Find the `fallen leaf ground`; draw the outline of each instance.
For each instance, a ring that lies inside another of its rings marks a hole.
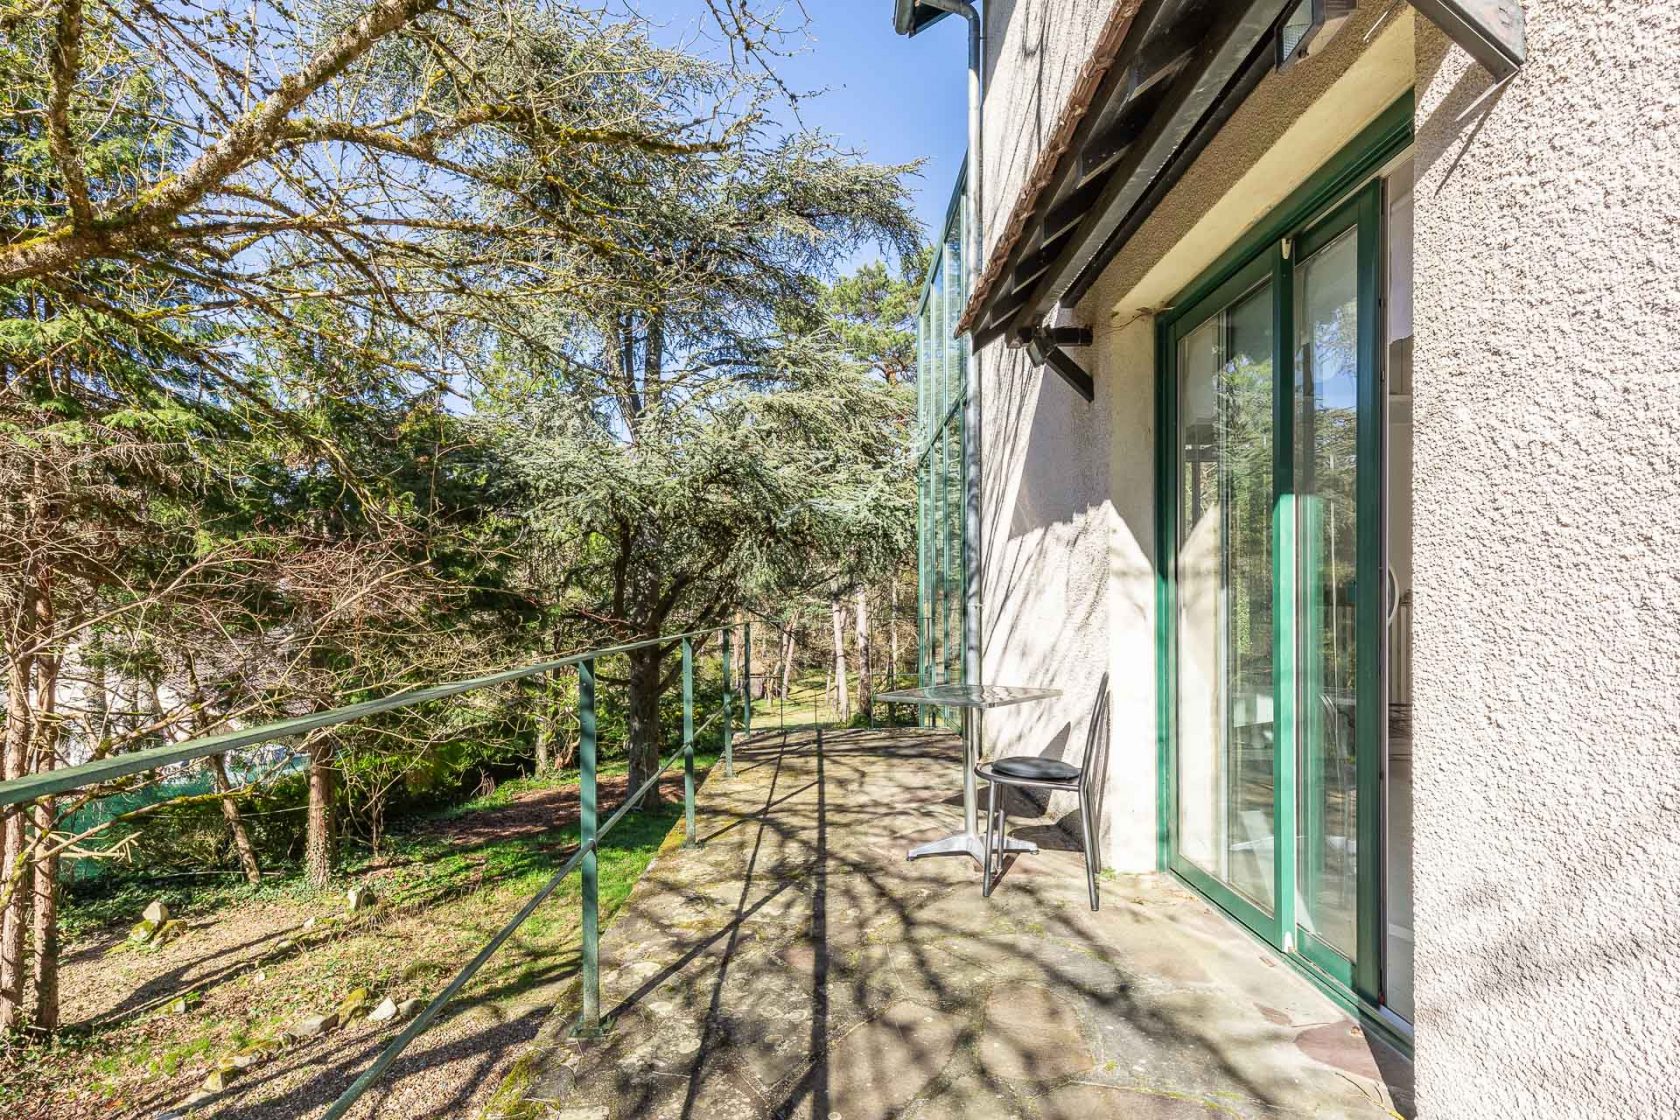
[[[170,1111],[197,1089],[217,1063],[245,1047],[271,1041],[304,1016],[328,1013],[353,989],[367,989],[370,1009],[383,998],[433,997],[576,848],[578,802],[575,782],[554,780],[509,787],[442,818],[419,823],[391,841],[384,856],[355,866],[330,893],[311,893],[292,881],[255,888],[222,886],[187,892],[175,912],[188,925],[185,936],[156,950],[133,950],[123,940],[137,914],[100,913],[105,920],[66,949],[61,984],[65,1030],[52,1046],[14,1046],[0,1057],[0,1114],[19,1120],[83,1120],[153,1116]],[[424,1118],[476,1115],[576,972],[579,886],[575,874],[556,892],[364,1099],[352,1115]],[[229,1080],[227,1089],[194,1109],[194,1117],[303,1118],[320,1114],[403,1025],[362,1020],[315,1039],[289,1046]],[[601,899],[609,918],[681,819],[682,774],[673,771],[662,784],[662,806],[627,816],[601,849]],[[379,901],[371,911],[349,916],[343,892],[358,883],[372,887]],[[613,807],[625,793],[622,775],[602,778],[601,802]]]

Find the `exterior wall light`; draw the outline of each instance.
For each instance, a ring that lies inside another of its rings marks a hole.
[[[1314,54],[1332,39],[1341,26],[1354,12],[1358,0],[1297,0],[1279,27],[1277,41],[1277,68],[1281,71]]]

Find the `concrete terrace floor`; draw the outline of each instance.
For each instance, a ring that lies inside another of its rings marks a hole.
[[[699,848],[666,847],[602,938],[602,1007],[612,1024],[601,1040],[566,1038],[577,1006],[562,1006],[499,1098],[501,1114],[582,1120],[797,1117],[815,1120],[1073,1118],[1390,1117],[1408,1110],[1405,1063],[1382,1049],[1392,1090],[1377,1065],[1378,1048],[1342,1012],[1241,930],[1177,883],[1162,876],[1104,876],[1101,912],[1089,911],[1077,844],[1047,821],[1011,816],[1015,829],[1048,849],[1014,861],[990,899],[983,899],[973,861],[952,857],[906,862],[906,849],[960,825],[960,745],[953,735],[899,731],[772,731],[737,749],[734,779],[715,768],[699,799]]]

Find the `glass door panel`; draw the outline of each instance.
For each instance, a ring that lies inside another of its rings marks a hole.
[[[1361,1002],[1410,1014],[1410,788],[1408,764],[1410,461],[1407,326],[1383,321],[1380,291],[1391,290],[1390,317],[1406,293],[1396,274],[1410,265],[1391,241],[1389,276],[1383,274],[1385,224],[1410,234],[1399,207],[1385,217],[1386,181],[1377,177],[1183,308],[1164,331],[1162,357],[1172,368],[1163,388],[1162,431],[1169,433],[1162,504],[1166,660],[1162,694],[1172,781],[1166,815],[1169,864],[1182,878],[1270,942]]]
[[[1274,332],[1272,286],[1263,282],[1220,309],[1182,336],[1178,344],[1177,603],[1178,852],[1183,859],[1269,914],[1274,908],[1275,727],[1273,685]]]
[[[1297,833],[1297,923],[1351,961],[1357,952],[1357,789],[1358,653],[1355,607],[1358,593],[1359,333],[1357,230],[1349,228],[1295,268],[1296,498],[1300,601],[1302,612],[1298,710],[1301,730],[1298,801],[1302,824]]]

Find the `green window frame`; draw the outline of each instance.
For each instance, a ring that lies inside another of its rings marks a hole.
[[[1157,862],[1247,927],[1336,1000],[1408,1051],[1410,1040],[1394,1034],[1378,1011],[1381,984],[1380,911],[1380,813],[1358,813],[1358,941],[1352,962],[1308,935],[1297,941],[1296,872],[1298,694],[1299,582],[1295,467],[1294,264],[1350,229],[1358,229],[1358,346],[1362,369],[1380,370],[1380,187],[1372,178],[1412,142],[1413,98],[1409,92],[1383,113],[1173,301],[1157,320],[1156,607],[1158,747]],[[1177,725],[1178,359],[1181,339],[1258,285],[1270,282],[1273,308],[1273,688],[1275,759],[1272,904],[1270,913],[1178,853]],[[1357,729],[1355,784],[1359,806],[1379,803],[1381,728],[1366,718]],[[1361,571],[1380,570],[1382,541],[1379,518],[1361,515],[1356,548]],[[1381,412],[1365,394],[1380,391],[1375,376],[1360,387],[1360,438],[1364,446],[1381,447]],[[1380,509],[1380,471],[1361,470],[1356,499],[1361,510]],[[1380,661],[1366,656],[1356,664],[1361,696],[1381,695]],[[1380,596],[1357,604],[1360,633],[1380,633],[1382,615]]]

